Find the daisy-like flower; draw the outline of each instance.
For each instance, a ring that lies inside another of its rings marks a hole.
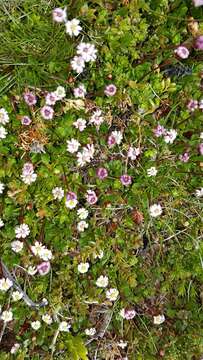
[[[80,145],[80,144],[77,140],[72,138],[71,140],[67,140],[67,151],[71,153],[73,153],[77,152]]]
[[[21,124],[26,126],[30,125],[32,121],[29,116],[23,116],[21,120]]]
[[[0,183],[0,194],[2,194],[5,188],[5,186],[1,181]]]
[[[165,135],[166,131],[166,130],[162,125],[158,124],[157,126],[153,131],[154,135],[157,137],[159,137]]]
[[[42,107],[40,111],[41,115],[44,118],[42,119],[49,120],[53,119],[54,113],[54,112],[53,108],[47,105],[46,105]]]
[[[92,115],[90,118],[89,123],[94,125],[98,127],[104,122],[104,119],[102,115],[102,111],[100,110],[96,110]]]
[[[85,220],[88,216],[89,213],[88,210],[83,207],[83,208],[78,209],[77,212],[78,217],[82,220]]]
[[[203,187],[199,189],[197,189],[195,193],[197,197],[203,197]]]
[[[30,234],[30,230],[28,225],[23,223],[23,224],[20,225],[15,228],[15,230],[16,238],[25,238]]]
[[[13,319],[13,314],[11,310],[6,310],[4,311],[3,311],[0,317],[0,319],[6,323],[12,321]]]
[[[97,175],[100,180],[101,180],[105,179],[108,175],[108,171],[104,168],[100,168],[98,169],[97,170]]]
[[[96,194],[95,191],[91,190],[87,190],[86,197],[88,203],[92,205],[96,203],[98,199]]]
[[[115,288],[110,288],[110,289],[106,291],[106,298],[111,301],[115,301],[118,297],[119,295],[119,291]]]
[[[45,153],[44,146],[45,145],[36,140],[33,140],[30,146],[30,152],[37,153]]]
[[[130,147],[128,151],[128,157],[133,161],[137,159],[137,158],[140,154],[140,148],[132,147]]]
[[[37,178],[37,174],[35,173],[31,173],[33,174],[27,174],[29,175],[22,174],[21,176],[22,180],[26,185],[30,185],[31,183],[35,182]]]
[[[46,262],[47,262],[52,259],[52,255],[53,257],[51,250],[47,249],[48,248],[44,248],[40,250],[39,253],[39,257],[45,261]],[[46,271],[48,267],[48,264],[46,264],[46,266],[44,264],[44,268],[46,267]]]
[[[12,242],[11,243],[11,249],[16,253],[18,253],[22,251],[23,247],[24,246],[22,241],[17,240]]]
[[[2,219],[0,217],[0,227],[1,229],[4,225],[4,223]]]
[[[178,46],[177,49],[174,50],[174,52],[179,58],[183,59],[187,59],[189,57],[189,53],[190,54],[188,49],[184,46]]]
[[[132,182],[132,177],[129,175],[125,174],[121,176],[120,179],[121,183],[125,186],[129,186]]]
[[[150,206],[149,211],[151,217],[157,217],[161,215],[162,213],[162,208],[160,204],[154,204]]]
[[[159,316],[155,316],[153,317],[153,321],[155,325],[159,325],[163,323],[165,320],[165,316],[163,315],[157,315]]]
[[[83,28],[79,25],[80,23],[80,21],[79,20],[74,18],[74,19],[71,20],[66,22],[65,25],[66,29],[66,33],[70,35],[71,37],[74,36],[78,36],[82,29]]]
[[[28,91],[26,92],[25,92],[23,96],[25,101],[27,105],[32,106],[36,104],[37,102],[37,98],[35,94],[32,92]]]
[[[190,156],[189,156],[188,152],[186,152],[182,154],[179,156],[179,158],[182,162],[187,163],[189,160]]]
[[[123,349],[126,348],[127,344],[127,342],[122,341],[124,340],[119,340],[121,341],[117,343],[118,346]],[[124,359],[123,358],[123,360],[124,360]]]
[[[120,314],[122,318],[129,320],[133,319],[135,317],[136,313],[134,309],[127,309],[123,308],[122,310],[121,308]]]
[[[15,343],[12,347],[10,351],[11,354],[13,354],[17,353],[18,349],[19,351],[20,345],[19,343]]]
[[[23,293],[18,291],[14,291],[12,294],[12,300],[15,302],[21,300],[23,297]]]
[[[77,54],[81,56],[85,62],[95,61],[97,56],[97,49],[96,49],[94,44],[87,43],[83,42],[81,42],[77,47]]]
[[[80,232],[85,232],[83,231],[89,227],[87,226],[89,226],[87,222],[83,220],[81,220],[77,225],[77,230]]]
[[[12,287],[13,283],[9,278],[1,278],[0,281],[0,290],[5,292],[7,291]]]
[[[85,329],[85,334],[88,336],[94,336],[96,333],[96,329],[94,328],[88,328],[90,329]]]
[[[34,330],[38,330],[41,326],[41,322],[38,320],[36,321],[31,322],[31,326]]]
[[[55,187],[52,191],[53,196],[55,200],[59,200],[60,201],[64,196],[64,190],[60,187]]]
[[[62,86],[58,86],[54,93],[55,93],[55,94],[57,98],[57,100],[63,100],[61,99],[65,98],[66,94],[65,88]]]
[[[148,176],[152,177],[150,176],[156,176],[158,171],[155,167],[149,167],[151,168],[147,169],[147,172]]]
[[[84,85],[82,84],[81,83],[78,87],[73,89],[74,95],[76,98],[84,98],[86,94],[86,90]]]
[[[8,133],[6,129],[2,126],[0,126],[0,139],[2,139],[6,138],[7,133]]]
[[[65,22],[67,18],[66,11],[66,7],[65,9],[59,8],[55,8],[52,12],[52,16],[54,21],[60,23]]]
[[[37,241],[34,243],[35,244],[31,246],[31,250],[35,256],[40,256],[41,252],[45,249],[45,246],[41,243]]]
[[[28,274],[32,276],[34,276],[37,272],[37,268],[34,266],[29,266],[27,269]]]
[[[88,262],[84,263],[82,263],[78,264],[78,265],[77,269],[78,267],[78,272],[82,274],[86,273],[88,271],[89,267],[90,266]]]
[[[187,109],[192,112],[194,112],[197,108],[198,110],[198,101],[193,99],[191,99],[187,104]],[[201,100],[200,102],[200,107],[201,105]],[[201,107],[200,108],[201,110]]]
[[[96,283],[97,287],[104,288],[108,286],[108,281],[109,283],[108,277],[106,276],[101,275],[96,281]]]
[[[116,143],[118,146],[121,142],[123,138],[123,136],[121,132],[122,131],[113,131],[109,137],[108,138],[108,143],[109,147],[113,147]]]
[[[53,321],[51,316],[48,314],[43,314],[42,317],[42,319],[46,324],[51,325]]]
[[[67,208],[71,209],[75,208],[78,202],[77,197],[77,195],[73,192],[68,192],[66,196],[66,200],[65,204]]]
[[[79,129],[80,132],[84,131],[84,130],[86,127],[86,120],[81,118],[77,119],[73,124],[74,127],[75,125],[75,128]]]
[[[68,332],[70,331],[71,325],[66,322],[67,321],[62,321],[61,323],[60,321],[59,330],[59,331]]]
[[[49,272],[51,268],[50,262],[48,261],[44,261],[46,262],[43,262],[37,266],[37,269],[40,275],[43,276],[49,273]]]
[[[55,92],[51,92],[47,94],[45,98],[46,105],[55,105],[56,101],[58,100],[57,96]]]
[[[5,110],[7,109],[1,108],[0,111],[0,124],[4,125],[9,122],[9,116],[7,111]]]
[[[168,131],[167,131],[165,135],[164,134],[164,139],[166,143],[172,144],[176,138],[177,136],[177,131],[173,129],[172,129]]]
[[[114,96],[116,93],[117,89],[115,85],[113,84],[108,85],[106,86],[104,91],[105,95],[110,96]]]
[[[75,56],[71,61],[71,66],[74,71],[75,71],[79,74],[83,72],[85,65],[84,59],[80,56]]]
[[[99,250],[99,251],[93,254],[93,258],[96,259],[98,258],[101,259],[103,258],[104,254],[103,250]]]
[[[24,164],[23,169],[22,171],[24,175],[28,175],[33,173],[34,172],[34,168],[32,163],[30,162],[28,162]]]
[[[203,5],[203,0],[193,0],[193,3],[195,7],[199,7]]]

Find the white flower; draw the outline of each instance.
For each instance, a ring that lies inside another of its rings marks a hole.
[[[7,291],[12,287],[13,283],[9,278],[1,278],[0,281],[0,290],[5,292]]]
[[[79,129],[80,133],[81,132],[86,128],[86,120],[81,118],[77,119],[73,124],[74,127],[75,125],[75,128]]]
[[[98,258],[101,259],[103,258],[104,254],[103,250],[101,250],[98,252],[93,254],[93,258],[96,259]]]
[[[90,266],[88,262],[84,263],[82,263],[78,264],[78,272],[83,274],[87,272],[89,268],[89,266]]]
[[[40,250],[39,253],[39,257],[45,261],[51,260],[52,258],[52,254],[51,250],[47,249],[48,248],[44,248]]]
[[[78,87],[73,89],[74,95],[76,98],[84,98],[86,94],[86,90],[84,85],[82,84],[81,83]]]
[[[24,246],[22,241],[17,240],[12,242],[11,243],[11,248],[14,252],[18,253],[22,251],[23,247]]]
[[[77,224],[77,230],[80,232],[84,232],[84,230],[88,228],[89,225],[88,224],[86,221],[83,220],[81,221]]]
[[[84,166],[85,164],[90,162],[93,157],[95,151],[94,146],[93,144],[88,144],[87,146],[83,148],[82,152],[78,152],[77,155],[77,160],[78,166]]]
[[[0,126],[0,139],[2,139],[6,138],[7,133],[6,129],[2,126]]]
[[[166,135],[164,135],[164,139],[166,143],[168,143],[172,144],[176,138],[177,136],[177,131],[173,129],[169,130],[166,132]]]
[[[34,245],[35,246],[31,246],[31,249],[35,256],[40,256],[41,252],[45,249],[45,247],[41,242],[40,244],[37,240]]]
[[[152,168],[147,169],[147,172],[148,176],[156,176],[157,172],[158,172],[156,168],[154,167],[150,167]]]
[[[165,320],[165,316],[163,315],[157,315],[159,316],[154,316],[153,319],[154,324],[158,325],[162,324]]]
[[[123,136],[121,132],[122,131],[113,131],[111,135],[114,137],[116,144],[118,144],[118,146],[121,142],[123,138]]]
[[[115,301],[118,297],[119,296],[119,292],[116,288],[112,288],[106,291],[106,295],[107,299],[111,301]]]
[[[18,291],[14,291],[12,294],[12,298],[14,302],[15,300],[15,302],[21,300],[23,296],[23,293]]]
[[[78,202],[78,200],[76,199],[68,199],[70,200],[66,200],[65,204],[67,208],[71,209],[75,208]]]
[[[85,329],[85,334],[88,336],[94,336],[96,333],[96,329],[94,328],[88,328],[90,329]]]
[[[12,321],[13,317],[13,314],[11,310],[6,310],[4,311],[3,311],[0,318],[5,322],[9,322]]]
[[[136,160],[136,159],[140,154],[140,148],[130,147],[128,151],[128,157],[132,160]]]
[[[94,125],[99,127],[102,123],[103,123],[104,119],[102,115],[102,111],[100,110],[96,110],[91,117],[89,121],[91,123],[89,124],[94,124]]]
[[[66,92],[64,87],[62,86],[58,86],[54,93],[55,93],[55,94],[57,98],[57,100],[61,100],[66,96]]]
[[[73,153],[77,152],[80,145],[80,143],[76,140],[72,138],[71,140],[67,140],[67,151],[71,153]]]
[[[26,224],[22,224],[18,226],[15,229],[16,238],[25,238],[30,234],[30,230],[28,225]]]
[[[86,219],[87,218],[89,213],[88,214],[88,210],[83,207],[83,208],[78,209],[77,212],[78,217],[82,220]]]
[[[2,194],[4,190],[5,186],[1,181],[0,183],[0,194]]]
[[[0,122],[3,126],[4,125],[9,122],[9,118],[8,113],[4,108],[1,108],[0,111]]]
[[[106,276],[101,275],[96,281],[96,285],[99,287],[104,288],[108,286],[108,277]]]
[[[203,187],[199,189],[197,189],[195,193],[197,197],[203,197]]]
[[[46,324],[50,325],[52,322],[53,321],[50,315],[48,314],[44,314],[43,316],[42,314],[42,319]]]
[[[152,217],[157,217],[161,215],[162,213],[162,208],[160,204],[153,204],[155,205],[151,205],[149,209],[149,212]]]
[[[96,60],[97,54],[96,56],[97,50],[94,44],[87,43],[83,42],[81,42],[77,47],[77,54],[81,56],[83,58],[85,62],[94,61]]]
[[[37,175],[36,173],[31,173],[33,174],[26,174],[28,175],[22,174],[21,176],[22,180],[25,184],[29,185],[34,182],[36,181]]]
[[[203,139],[203,132],[201,132],[200,135],[200,139]]]
[[[15,343],[12,347],[10,351],[11,354],[15,354],[18,350],[20,348],[20,344],[19,343]]]
[[[41,326],[41,322],[37,320],[38,321],[35,321],[31,322],[31,326],[34,330],[38,330]]]
[[[60,331],[70,332],[69,331],[69,330],[71,326],[71,325],[66,322],[67,321],[62,321],[61,323],[60,321],[59,330]]]
[[[2,219],[0,217],[0,228],[4,226],[4,223]]]
[[[123,349],[127,346],[127,342],[125,342],[122,340],[118,343],[117,344],[118,346]]]
[[[83,72],[85,65],[85,63],[82,57],[80,56],[75,56],[71,61],[71,65],[72,69],[76,71],[78,74]]]
[[[64,196],[64,190],[60,187],[55,187],[52,191],[52,192],[54,199],[61,200]]]
[[[35,275],[37,272],[38,271],[36,267],[34,266],[29,266],[27,269],[28,274],[31,275]]]
[[[79,25],[80,21],[79,20],[74,18],[74,19],[71,20],[66,22],[65,25],[66,29],[66,33],[68,33],[72,38],[73,34],[74,36],[78,36],[80,32],[82,29],[83,28]]]

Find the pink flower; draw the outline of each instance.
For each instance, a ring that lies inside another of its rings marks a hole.
[[[46,105],[42,107],[40,111],[41,112],[41,116],[46,120],[51,120],[53,118],[54,112],[53,108],[49,106]]]
[[[133,309],[125,309],[123,308],[120,313],[121,316],[125,319],[130,320],[134,318],[136,314],[136,311]]]
[[[98,199],[96,193],[94,191],[90,190],[88,190],[86,196],[87,201],[90,205],[91,203],[91,205],[96,203]]]
[[[99,168],[97,171],[97,176],[100,177],[98,178],[102,180],[105,179],[108,175],[108,171],[104,168]]]
[[[158,124],[157,126],[153,131],[155,136],[158,137],[165,135],[166,131],[166,130],[162,125]]]
[[[187,163],[189,159],[189,154],[187,152],[183,153],[183,154],[179,156],[179,158],[182,162]]]
[[[32,123],[31,119],[27,116],[23,116],[21,120],[22,125],[26,125],[26,126],[30,125],[31,121]]]
[[[115,85],[113,84],[109,84],[111,85],[107,85],[104,91],[105,95],[110,96],[114,96],[116,93],[117,89]]]
[[[198,150],[199,149],[200,156],[201,155],[203,155],[203,144],[202,142],[199,146]]]
[[[66,7],[65,9],[57,8],[55,9],[54,9],[52,13],[53,19],[55,21],[59,23],[61,23],[65,21],[66,21]]]
[[[57,95],[53,92],[49,93],[48,93],[45,98],[46,102],[46,105],[55,105],[55,104],[58,99]]]
[[[32,163],[28,162],[24,164],[22,172],[23,172],[23,175],[26,175],[24,176],[32,174],[34,172],[34,168]]]
[[[187,106],[188,110],[192,112],[194,112],[196,108],[197,110],[198,106],[198,101],[196,100],[191,99],[188,103]]]
[[[174,51],[174,52],[179,58],[184,59],[188,58],[189,56],[189,50],[184,46],[180,46],[175,50]]]
[[[193,0],[193,3],[195,7],[198,7],[203,5],[203,0]]]
[[[86,94],[86,90],[83,84],[80,84],[78,87],[73,89],[74,95],[76,98],[84,98]]]
[[[69,200],[77,200],[77,196],[76,193],[69,191],[66,196],[66,200],[68,201]]]
[[[116,140],[114,136],[112,135],[111,134],[108,138],[108,143],[109,147],[111,147],[115,145],[116,144]]]
[[[203,50],[203,35],[202,35],[198,37],[197,36],[195,43],[195,47],[199,50]]]
[[[121,176],[120,179],[121,183],[125,186],[127,186],[131,184],[132,183],[132,179],[130,175],[125,174]]]
[[[37,269],[40,275],[43,275],[41,276],[48,274],[50,270],[51,266],[49,261],[45,261],[47,262],[43,262],[37,266]]]
[[[32,106],[36,104],[37,100],[37,98],[35,94],[31,92],[27,91],[28,92],[25,92],[23,96],[24,96],[24,99],[27,105]]]

